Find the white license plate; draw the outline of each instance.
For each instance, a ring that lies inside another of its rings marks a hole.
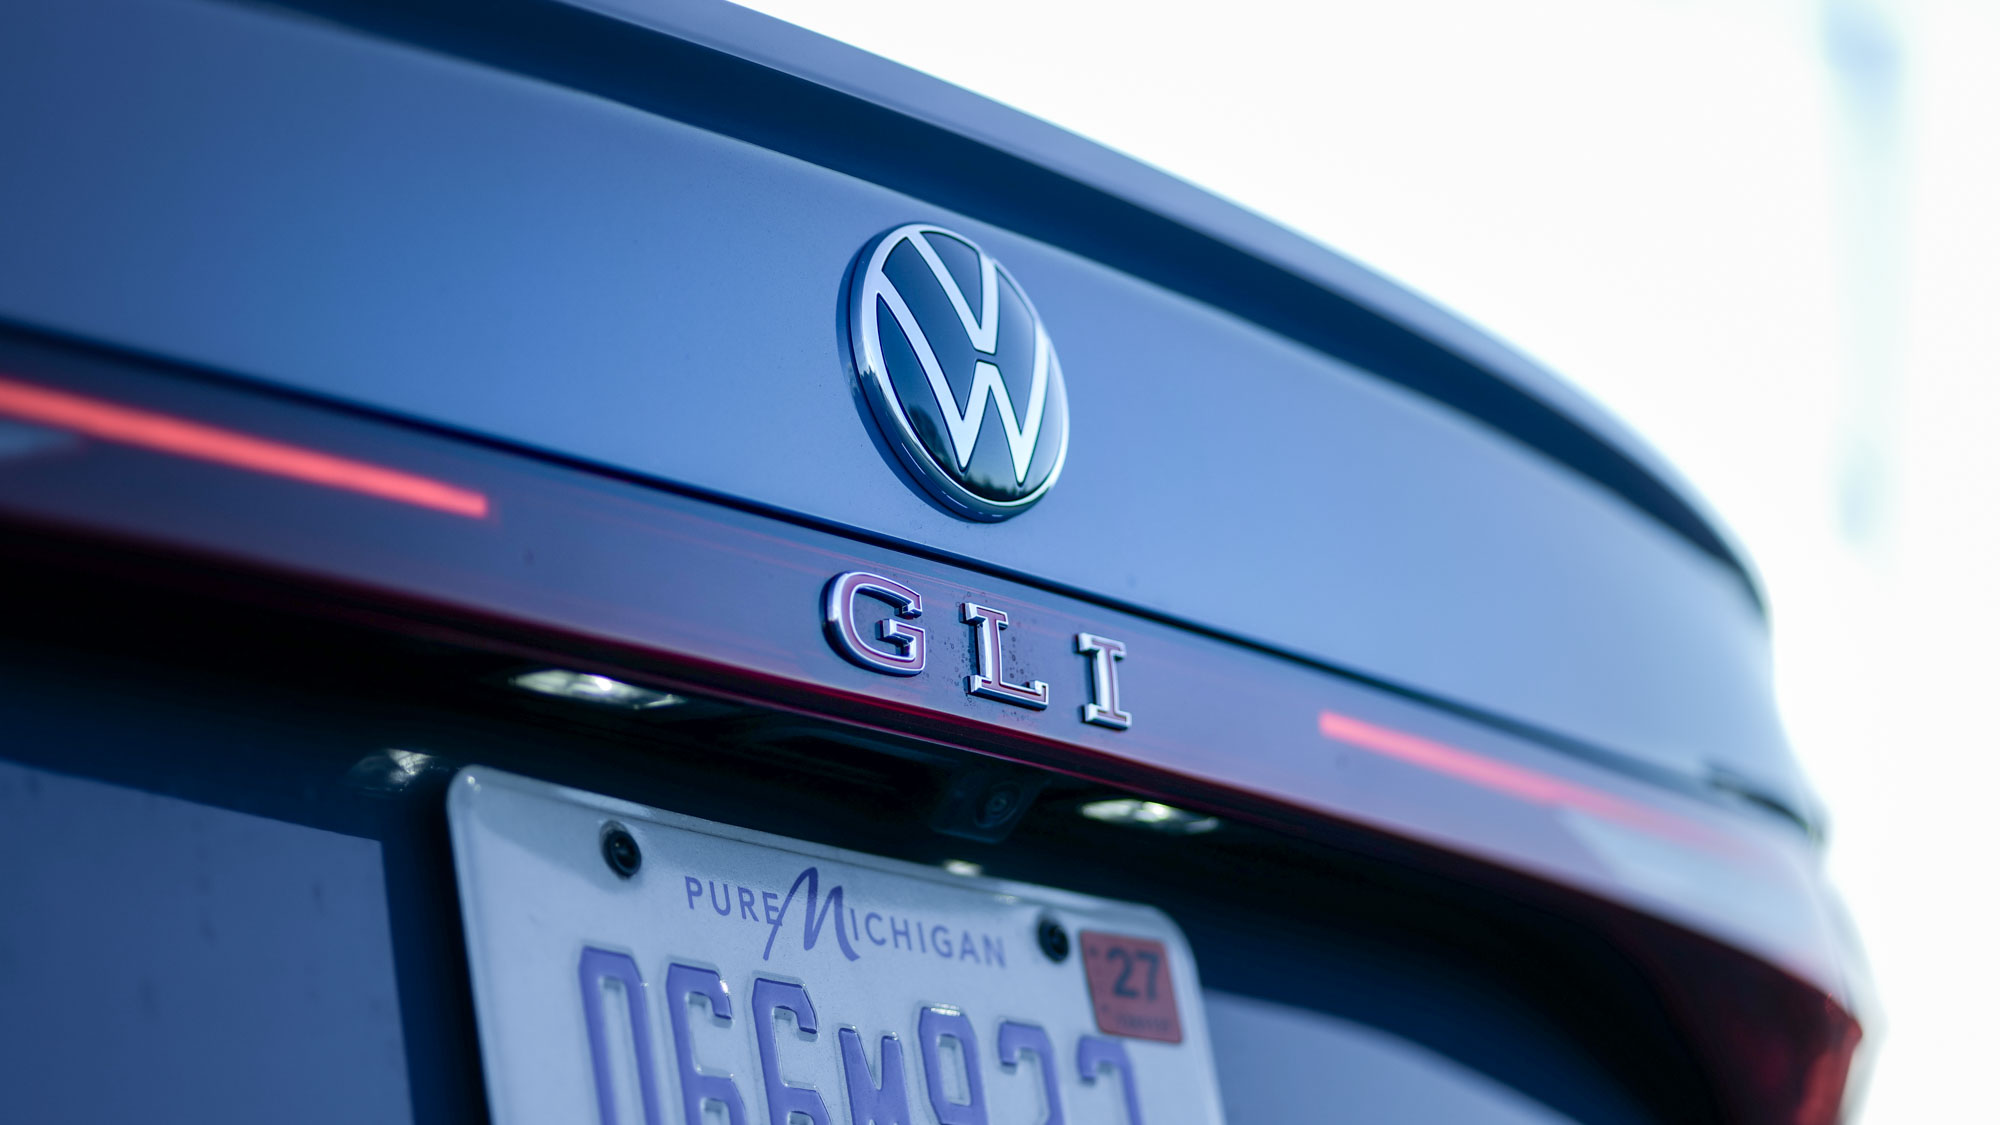
[[[1215,1125],[1223,1120],[1194,964],[1180,931],[1157,910],[1028,885],[967,876],[746,831],[473,766],[455,777],[448,807],[491,1114],[502,1125],[597,1121],[609,1125],[1056,1125]],[[624,831],[637,851],[637,870],[621,876],[607,855],[606,834]],[[1059,961],[1041,931],[1053,921],[1070,947]]]

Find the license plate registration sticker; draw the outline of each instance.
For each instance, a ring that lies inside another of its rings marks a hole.
[[[455,777],[447,804],[491,1118],[504,1125],[580,1122],[635,1125],[1217,1125],[1223,1118],[1194,964],[1184,937],[1164,915],[1150,908],[868,856],[712,823],[473,766]]]

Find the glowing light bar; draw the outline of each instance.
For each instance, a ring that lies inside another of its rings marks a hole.
[[[1323,709],[1317,718],[1320,735],[1344,745],[1388,757],[1538,805],[1568,808],[1683,842],[1713,844],[1717,837],[1698,823],[1581,784]]]
[[[1085,817],[1103,822],[1136,826],[1175,835],[1197,835],[1213,831],[1221,826],[1219,819],[1158,802],[1127,798],[1095,801],[1082,805],[1078,811]]]
[[[0,415],[75,432],[82,436],[362,494],[462,516],[484,519],[490,508],[486,495],[425,477],[162,414],[0,377]]]
[[[687,701],[683,697],[631,684],[601,675],[551,668],[514,676],[511,682],[518,687],[536,693],[590,703],[636,710],[647,710],[678,705]]]

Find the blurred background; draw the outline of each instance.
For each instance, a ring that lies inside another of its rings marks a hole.
[[[1095,1],[753,0],[751,6],[929,72],[1120,149],[1273,217],[1426,294],[1534,356],[1602,401],[1677,463],[1747,547],[1769,589],[1782,706],[1797,749],[1833,813],[1829,862],[1868,946],[1885,1010],[1862,1122],[1992,1119],[1989,1071],[2000,1051],[1995,860],[2000,858],[2000,749],[1983,712],[2000,676],[2000,201],[2000,5],[1978,0],[1401,0],[1394,4],[1267,1],[1138,6]]]

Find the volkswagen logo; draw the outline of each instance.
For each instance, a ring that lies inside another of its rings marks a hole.
[[[995,521],[1014,516],[1036,503],[1057,480],[1065,459],[1068,440],[1067,397],[1060,365],[1040,318],[1012,275],[968,238],[936,226],[911,223],[888,232],[861,251],[850,283],[849,342],[859,382],[881,429],[907,468],[947,509],[966,518]]]

